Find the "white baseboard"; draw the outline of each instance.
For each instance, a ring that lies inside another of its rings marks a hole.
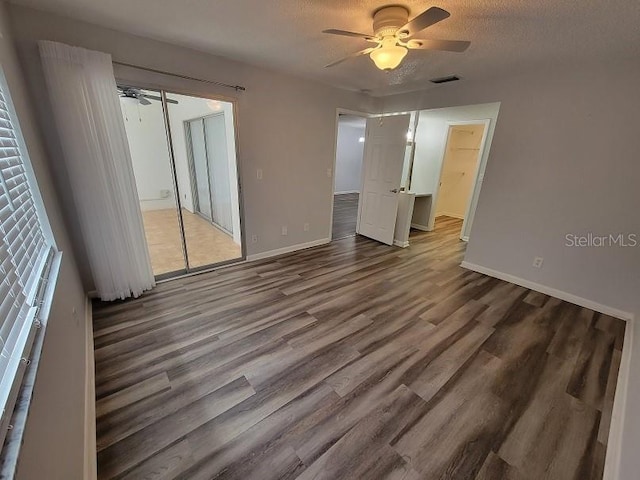
[[[572,294],[524,279],[486,267],[465,261],[460,264],[464,268],[496,278],[545,294],[595,311],[627,321],[633,319],[634,315],[630,313]]]
[[[411,224],[411,228],[415,228],[414,229],[428,232],[434,230],[432,229],[431,229],[427,226],[419,224],[413,223]]]
[[[409,241],[404,241],[404,242],[397,240],[394,239],[393,244],[394,245],[403,248],[405,248],[409,246]]]
[[[436,218],[441,216],[445,216],[454,218],[464,220],[464,214],[460,215],[460,214],[445,212],[437,212],[436,214]]]
[[[247,255],[247,261],[254,261],[272,257],[305,249],[323,245],[330,243],[331,239],[329,238],[325,238],[305,243],[293,245],[277,249],[259,253],[251,255]]]
[[[84,480],[97,480],[97,475],[96,423],[95,392],[95,373],[94,350],[93,332],[92,315],[92,307],[90,298],[87,295],[85,310],[86,333],[85,346],[85,381],[84,450]]]
[[[336,195],[351,194],[358,193],[359,195],[360,191],[358,190],[350,190],[348,191],[344,191],[334,192],[334,195]]]
[[[627,321],[626,325],[624,343],[618,375],[607,445],[603,477],[603,480],[619,480],[623,430],[627,405],[627,395],[630,372],[630,366],[633,349],[634,321]]]

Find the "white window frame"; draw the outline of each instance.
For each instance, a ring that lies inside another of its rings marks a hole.
[[[5,404],[0,406],[0,456],[3,460],[0,472],[3,476],[8,468],[15,469],[18,451],[22,442],[22,436],[26,422],[27,412],[33,392],[33,384],[39,361],[47,322],[61,262],[61,255],[56,244],[31,162],[7,81],[1,64],[0,66],[0,84],[15,137],[23,168],[42,234],[51,253],[42,261],[47,263],[42,270],[42,277],[31,285],[27,300],[34,303],[37,308],[32,326],[25,336],[25,341],[20,343],[22,355],[12,355],[19,364],[11,385],[11,390]]]

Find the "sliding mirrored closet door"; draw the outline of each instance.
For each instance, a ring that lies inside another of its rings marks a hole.
[[[211,202],[212,204],[209,176],[209,169],[207,155],[203,122],[200,120],[193,120],[186,123],[187,131],[188,149],[192,179],[192,185],[196,185],[193,191],[193,200],[194,212],[199,214],[209,221],[213,221]]]
[[[119,91],[123,113],[153,270],[157,278],[165,278],[201,270],[243,258],[233,107],[231,103],[204,98],[143,89],[129,86],[120,86]]]
[[[204,118],[205,136],[210,167],[210,179],[212,190],[213,220],[220,228],[233,235],[231,187],[229,163],[230,163],[227,145],[225,119],[224,114],[215,114],[215,115]]]
[[[226,129],[224,113],[210,116],[188,122],[187,127],[187,136],[190,141],[190,155],[192,182],[197,187],[194,191],[194,207],[198,213],[215,224],[216,226],[229,234],[233,235],[233,209],[231,191],[232,178],[229,166],[230,158],[227,146]]]

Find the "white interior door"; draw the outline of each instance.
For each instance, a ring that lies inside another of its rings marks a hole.
[[[400,187],[410,119],[410,115],[400,115],[367,119],[363,165],[363,185],[361,191],[357,229],[357,233],[389,245],[393,244],[395,226],[398,204],[398,192]]]

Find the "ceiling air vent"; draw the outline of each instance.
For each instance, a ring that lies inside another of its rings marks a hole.
[[[432,79],[429,81],[435,84],[439,84],[457,81],[461,79],[457,76],[453,75],[449,76],[443,77],[440,78]]]

